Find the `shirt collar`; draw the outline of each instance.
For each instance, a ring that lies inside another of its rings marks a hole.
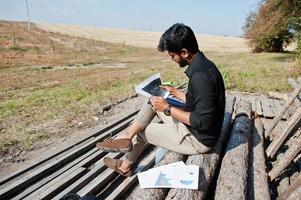
[[[204,55],[200,50],[193,58],[190,63],[186,70],[185,69],[185,74],[190,78],[191,78],[193,73],[195,70],[195,69],[200,63],[201,58],[205,56]]]

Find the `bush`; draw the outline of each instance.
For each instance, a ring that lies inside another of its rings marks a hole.
[[[282,52],[284,44],[288,44],[298,37],[298,39],[300,34],[301,28],[301,18],[300,20],[301,12],[301,0],[266,0],[261,3],[258,8],[258,12],[251,11],[247,17],[245,25],[243,28],[245,32],[245,36],[249,39],[249,44],[254,52],[260,52],[264,51],[269,52]]]

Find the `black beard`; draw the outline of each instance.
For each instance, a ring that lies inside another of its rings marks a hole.
[[[182,68],[186,66],[187,64],[188,66],[188,62],[183,59],[181,59],[178,63],[178,65]]]

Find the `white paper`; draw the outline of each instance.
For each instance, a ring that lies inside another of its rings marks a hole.
[[[161,96],[166,99],[167,99],[168,103],[172,105],[180,108],[185,106],[185,102],[184,102],[181,100],[172,95],[169,94],[171,93],[160,87],[162,84],[162,82],[160,74],[155,74],[144,81],[138,85],[135,86],[135,89],[138,94],[141,94],[147,97],[156,96]]]
[[[195,165],[186,165],[182,162],[177,162],[169,164],[154,168],[138,174],[139,183],[141,188],[179,188],[194,189],[198,189],[199,167]]]

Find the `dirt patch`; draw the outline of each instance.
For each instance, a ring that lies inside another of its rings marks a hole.
[[[99,117],[93,116],[89,116],[93,119],[93,123],[90,123],[89,128],[85,124],[88,122],[82,121],[73,122],[77,125],[70,127],[62,127],[62,123],[58,120],[52,122],[48,122],[42,125],[29,127],[34,133],[35,131],[39,132],[43,129],[50,131],[55,136],[43,139],[39,142],[34,144],[30,150],[26,151],[22,151],[17,147],[15,148],[8,154],[6,156],[0,157],[0,177],[6,176],[16,171],[27,167],[42,159],[51,155],[65,148],[71,144],[76,143],[91,135],[95,133],[101,129],[108,124],[111,124],[133,112],[139,109],[146,100],[143,96],[134,96],[133,97],[124,99],[104,106],[99,109],[103,111]],[[63,132],[63,134],[59,133]]]

